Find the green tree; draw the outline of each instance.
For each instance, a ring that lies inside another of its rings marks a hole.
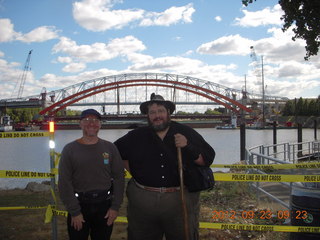
[[[293,101],[289,100],[290,101],[287,101],[282,112],[283,115],[286,116],[290,116],[294,115],[294,105]]]
[[[308,112],[311,114],[309,115],[316,116],[317,108],[316,102],[313,98],[309,103],[309,105]]]
[[[209,115],[221,115],[221,112],[220,112],[215,109],[208,108],[204,113],[204,114]]]
[[[299,38],[306,40],[306,47],[305,45],[306,53],[305,60],[309,60],[310,56],[317,55],[320,45],[320,0],[278,0],[281,7],[285,14],[281,18],[281,20],[284,20],[284,24],[282,28],[283,31],[287,31],[292,25],[293,27],[294,37],[291,39],[294,41]],[[246,6],[256,0],[242,0],[242,3]]]

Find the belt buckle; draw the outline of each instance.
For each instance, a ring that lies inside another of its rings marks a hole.
[[[162,193],[166,192],[167,188],[165,187],[160,187],[160,193]]]

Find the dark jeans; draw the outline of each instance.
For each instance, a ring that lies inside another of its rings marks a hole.
[[[71,217],[69,213],[67,220],[69,239],[72,240],[87,240],[90,234],[91,240],[109,240],[111,236],[113,225],[109,226],[107,224],[107,219],[104,218],[111,204],[111,200],[105,200],[104,202],[96,203],[80,203],[82,212],[85,222],[83,224],[83,228],[79,231],[75,230],[71,225]]]

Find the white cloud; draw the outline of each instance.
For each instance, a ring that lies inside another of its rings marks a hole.
[[[72,62],[72,58],[70,57],[58,57],[57,60],[58,62],[63,63],[71,63]]]
[[[217,16],[214,18],[216,20],[214,21],[221,22],[222,20],[221,16]]]
[[[29,43],[34,42],[42,42],[57,38],[58,38],[58,31],[52,26],[42,26],[35,29],[26,34],[19,33],[14,31],[14,26],[11,22],[10,19],[0,19],[0,42],[20,41]]]
[[[112,40],[108,43],[94,43],[90,45],[79,45],[74,41],[68,38],[64,37],[60,37],[60,42],[55,45],[52,50],[55,53],[62,53],[68,55],[67,57],[58,57],[58,62],[64,63],[68,63],[68,66],[64,67],[64,71],[71,72],[75,72],[77,68],[79,72],[85,69],[85,63],[102,61],[109,60],[114,58],[123,56],[124,57],[136,52],[142,51],[146,48],[142,42],[136,38],[132,36],[127,36],[123,38],[117,38]]]
[[[290,28],[288,31],[284,32],[279,28],[272,28],[268,29],[268,33],[272,34],[272,36],[268,38],[263,38],[258,40],[254,42],[254,46],[257,54],[266,56],[270,62],[276,63],[280,63],[284,61],[288,61],[293,60],[300,62],[305,62],[302,56],[305,54],[305,50],[304,46],[305,44],[304,40],[300,40],[292,41],[292,36],[293,34]]]
[[[82,71],[86,68],[86,64],[82,63],[69,63],[71,64],[67,64],[62,70],[65,72],[78,72]]]
[[[79,45],[74,41],[68,38],[64,37],[60,38],[60,42],[56,44],[53,48],[53,52],[57,53],[61,52],[68,55],[72,58],[78,61],[89,62],[94,62],[108,60],[122,55],[126,55],[133,52],[145,50],[145,47],[141,41],[136,38],[132,36],[127,36],[123,38],[117,38],[112,40],[108,43],[94,43],[90,45]]]
[[[284,13],[281,8],[282,7],[278,4],[272,8],[268,7],[260,11],[251,12],[247,10],[242,10],[244,17],[235,19],[235,25],[241,26],[244,27],[254,27],[270,25],[281,25],[283,24],[281,20],[280,19],[281,17]]]
[[[153,25],[164,26],[168,26],[179,22],[188,23],[192,22],[191,16],[195,10],[191,4],[180,7],[172,7],[162,12],[147,12],[142,9],[113,10],[112,7],[120,1],[104,0],[85,0],[78,2],[73,3],[73,15],[78,24],[88,30],[93,31],[105,31],[111,29],[120,29],[132,23],[138,23],[142,26],[149,26]]]
[[[42,42],[58,38],[58,31],[52,26],[42,26],[33,30],[26,34],[20,35],[20,36],[15,39],[20,41],[29,43],[34,42]]]
[[[254,43],[252,40],[245,38],[241,37],[238,33],[237,35],[231,35],[222,37],[211,42],[205,43],[198,47],[197,52],[201,54],[223,55],[244,55],[242,56],[248,55],[250,46]]]
[[[14,26],[11,22],[10,19],[0,19],[0,27],[1,25],[0,32],[0,42],[8,42],[14,40],[19,34],[14,31]]]
[[[6,89],[6,91],[2,91],[1,96],[2,99],[7,98],[16,97],[17,94],[20,86],[20,82],[22,74],[23,71],[19,68],[21,67],[19,63],[13,62],[8,62],[4,59],[0,59],[0,73],[1,85],[1,89]],[[32,86],[30,87],[25,87],[23,92],[23,96],[33,95],[37,87]],[[28,83],[33,83],[35,79],[32,71],[29,71],[26,76],[25,82]]]
[[[192,15],[195,11],[192,4],[188,4],[188,5],[180,7],[172,7],[168,9],[161,13],[150,12],[146,14],[146,17],[141,21],[140,25],[143,26],[149,26],[154,25],[163,26],[167,26],[178,23],[179,22],[191,23],[192,21]]]
[[[141,19],[143,16],[144,10],[113,10],[109,9],[113,6],[113,2],[110,0],[85,0],[80,2],[75,2],[73,5],[73,15],[78,24],[88,30],[95,31],[104,31],[110,29],[114,29],[121,28],[127,25],[131,22]]]
[[[105,76],[118,74],[120,72],[103,68],[97,70],[91,71],[87,71],[76,75],[64,76],[58,76],[54,74],[46,74],[42,76],[39,80],[39,82],[42,86],[46,87],[48,91],[53,90],[61,89],[61,88],[70,86],[71,85],[91,79],[92,79]]]

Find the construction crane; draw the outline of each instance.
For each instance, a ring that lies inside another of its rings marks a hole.
[[[30,50],[27,57],[24,67],[23,71],[19,79],[16,84],[15,88],[12,94],[14,94],[18,84],[19,84],[19,90],[18,88],[17,98],[21,98],[23,93],[24,87],[25,82],[27,77],[28,72],[32,69],[30,67],[30,63],[31,55],[33,50]]]
[[[261,56],[261,70],[260,67],[260,63],[258,59],[253,46],[251,46],[250,49],[251,49],[251,53],[250,56],[252,60],[255,74],[257,78],[260,78],[261,76],[262,94],[262,127],[264,127],[265,121],[265,95],[264,76],[264,69],[263,60],[263,56]]]

